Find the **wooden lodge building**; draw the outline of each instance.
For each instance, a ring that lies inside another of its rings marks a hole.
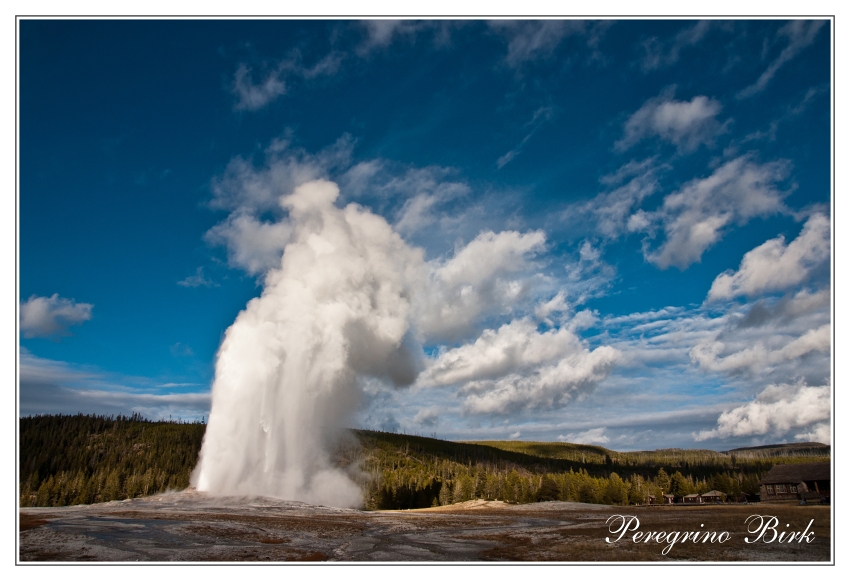
[[[783,464],[775,465],[760,481],[760,501],[765,502],[775,501],[816,500],[830,497],[831,483],[830,462]]]

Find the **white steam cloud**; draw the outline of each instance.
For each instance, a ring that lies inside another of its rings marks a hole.
[[[383,219],[352,203],[342,210],[333,205],[340,191],[334,183],[319,180],[303,184],[281,200],[293,229],[279,266],[266,274],[263,294],[250,302],[227,332],[218,354],[209,424],[193,480],[199,490],[220,494],[268,495],[318,504],[355,507],[363,503],[360,490],[347,473],[334,466],[328,451],[360,400],[359,378],[373,376],[400,386],[414,382],[418,371],[418,349],[412,347],[410,323],[412,292],[425,270],[421,251],[409,248]]]
[[[470,414],[501,415],[515,411],[561,407],[608,376],[620,353],[605,345],[591,351],[575,332],[592,314],[569,315],[564,292],[547,301],[540,294],[546,282],[534,258],[545,250],[546,238],[542,231],[482,231],[466,245],[457,245],[452,256],[425,262],[423,250],[409,246],[387,221],[355,203],[338,208],[339,188],[333,182],[316,179],[297,186],[291,194],[279,196],[281,218],[260,224],[255,207],[269,208],[270,195],[282,188],[271,180],[256,189],[251,179],[245,194],[236,181],[227,188],[231,216],[207,235],[225,240],[232,264],[263,277],[263,293],[247,305],[227,332],[218,353],[209,424],[193,480],[199,490],[216,494],[273,496],[316,504],[356,507],[364,500],[355,475],[337,467],[331,456],[343,426],[350,425],[364,395],[371,396],[376,386],[450,387],[463,399],[459,412]],[[546,317],[557,312],[561,326],[542,333],[525,313],[537,306]],[[434,406],[422,410],[411,420],[418,426],[436,426],[445,410]],[[444,344],[437,356],[426,357],[422,345]],[[512,320],[495,330],[480,328],[495,318]],[[400,423],[390,414],[381,428],[396,430]],[[446,341],[458,346],[447,350]]]

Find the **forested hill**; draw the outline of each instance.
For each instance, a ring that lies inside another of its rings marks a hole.
[[[830,456],[830,446],[814,442],[770,445],[735,449],[723,452],[699,449],[661,449],[652,451],[618,452],[600,446],[559,442],[497,441],[477,441],[466,443],[483,445],[542,458],[559,459],[591,464],[604,464],[622,466],[679,466],[684,462],[693,465],[734,466],[739,459],[755,460],[766,459],[776,463],[828,460]]]
[[[616,504],[645,503],[650,495],[685,494],[715,489],[733,496],[756,493],[758,479],[776,463],[829,459],[828,449],[789,447],[778,457],[776,451],[720,453],[702,450],[663,450],[652,452],[619,453],[601,447],[562,443],[506,442],[456,442],[399,434],[354,430],[336,452],[335,462],[363,486],[365,508],[412,508],[446,504],[478,498],[500,499],[512,502],[559,500]],[[32,416],[20,419],[20,500],[22,506],[59,506],[116,500],[186,488],[197,459],[205,428],[203,423],[149,421],[139,417],[76,416]]]
[[[154,494],[171,489],[183,489],[189,485],[189,476],[195,465],[206,425],[200,423],[158,422],[149,421],[137,415],[112,417],[77,415],[73,416],[36,416],[20,418],[20,478],[22,506],[61,506],[73,504],[87,504]]]

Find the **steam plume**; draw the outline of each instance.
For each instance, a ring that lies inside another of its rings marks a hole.
[[[345,421],[360,402],[359,378],[371,375],[402,386],[414,382],[418,371],[417,349],[412,348],[410,324],[412,290],[419,283],[425,267],[421,251],[409,248],[383,219],[352,203],[342,210],[333,204],[340,192],[335,184],[321,180],[302,185],[281,201],[292,223],[292,234],[279,267],[267,273],[262,295],[250,301],[227,332],[218,354],[209,423],[193,480],[199,490],[220,494],[266,495],[336,506],[359,506],[363,500],[358,486],[341,470],[334,467],[328,452]]]

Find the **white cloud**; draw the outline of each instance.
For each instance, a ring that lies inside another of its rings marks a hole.
[[[795,437],[796,440],[804,442],[818,442],[826,444],[831,444],[831,434],[830,425],[828,422],[824,422],[811,426],[809,431],[798,434]]]
[[[801,51],[814,42],[820,30],[827,21],[823,20],[801,21],[791,21],[778,31],[777,36],[787,38],[787,45],[780,54],[768,67],[753,84],[740,91],[737,96],[738,99],[748,98],[762,91],[774,76],[781,66],[793,58]]]
[[[443,352],[424,374],[424,381],[436,385],[460,384],[485,379],[494,379],[513,373],[522,373],[535,369],[543,364],[559,360],[571,353],[587,352],[577,336],[565,328],[553,329],[543,333],[538,332],[536,324],[528,318],[511,321],[497,330],[487,329],[472,343]]]
[[[379,195],[407,198],[398,213],[398,217],[395,223],[395,230],[408,235],[428,227],[439,219],[438,208],[442,205],[469,194],[471,190],[468,185],[462,182],[446,180],[450,171],[444,168],[429,167],[408,169],[402,176],[394,177],[379,187]]]
[[[57,293],[49,297],[40,297],[33,295],[25,302],[20,305],[20,329],[26,338],[41,337],[62,336],[68,334],[68,327],[80,324],[91,319],[93,305],[86,303],[77,303],[72,299],[61,298]]]
[[[806,279],[814,268],[830,257],[830,223],[828,218],[821,214],[815,214],[807,222],[798,237],[786,246],[783,236],[770,240],[746,253],[737,272],[724,272],[715,279],[708,294],[708,301],[729,299],[739,296],[754,296],[766,292],[781,290],[797,285]]]
[[[816,438],[823,443],[829,443],[828,428],[824,430],[822,422],[829,420],[831,407],[831,390],[829,386],[816,386],[778,384],[769,386],[758,395],[755,400],[725,412],[719,416],[716,429],[701,431],[693,436],[698,441],[714,438],[722,438],[770,434],[774,437],[781,437],[796,429],[810,427],[815,429],[803,435],[802,439]]]
[[[639,161],[633,160],[623,165],[613,173],[600,178],[601,184],[615,188],[610,191],[600,193],[589,201],[571,204],[562,214],[562,218],[574,229],[586,228],[588,224],[597,232],[607,238],[615,238],[627,232],[644,229],[649,222],[636,227],[634,210],[645,199],[657,192],[659,188],[658,174],[670,166],[657,163],[657,156]]]
[[[494,232],[484,231],[468,244],[457,250],[452,258],[444,261],[438,260],[429,263],[431,271],[427,290],[419,300],[418,330],[431,340],[457,339],[468,336],[474,331],[474,325],[481,315],[508,314],[529,297],[534,278],[532,258],[545,249],[545,234],[541,231],[534,231],[523,234],[515,231]]]
[[[210,287],[219,285],[208,278],[204,275],[202,266],[197,267],[195,275],[191,275],[182,280],[177,282],[178,285],[191,288],[202,286]]]
[[[252,70],[245,63],[240,63],[234,75],[232,90],[238,99],[234,106],[235,110],[245,110],[254,111],[262,108],[286,92],[286,85],[282,77],[282,71],[278,70],[270,72],[264,80],[256,85],[253,80]]]
[[[413,419],[414,423],[424,426],[436,426],[439,421],[439,417],[443,411],[441,407],[437,406],[430,406],[430,407],[419,410]]]
[[[695,179],[685,184],[681,189],[665,198],[661,208],[654,212],[641,213],[649,230],[658,221],[663,227],[666,239],[656,251],[644,250],[646,259],[663,269],[673,266],[683,269],[700,260],[704,252],[722,238],[724,229],[734,223],[742,225],[754,217],[771,215],[786,210],[783,200],[785,194],[777,189],[775,184],[786,177],[788,172],[787,164],[782,162],[757,164],[747,154],[727,162],[719,167],[708,177]]]
[[[475,342],[442,352],[420,377],[420,384],[436,386],[460,385],[459,394],[464,397],[464,411],[474,414],[506,414],[528,409],[549,409],[562,407],[576,394],[590,389],[606,377],[619,357],[617,349],[605,346],[590,350],[569,328],[553,329],[541,334],[530,319],[518,319],[504,325],[497,330],[485,330]]]
[[[555,296],[547,301],[539,303],[534,310],[534,316],[552,326],[553,322],[549,317],[555,313],[565,313],[569,311],[570,307],[566,300],[566,295],[563,290],[558,292]]]
[[[791,340],[780,335],[773,335],[757,341],[749,346],[724,355],[721,355],[728,350],[723,341],[711,340],[699,344],[690,351],[691,360],[704,370],[725,372],[748,371],[755,373],[765,370],[769,370],[774,366],[797,359],[813,352],[828,353],[831,345],[831,324],[826,324],[814,329],[810,329],[802,335]],[[780,341],[785,344],[779,346]]]
[[[559,435],[557,440],[564,442],[591,445],[598,444],[598,445],[610,443],[610,438],[604,434],[606,427],[600,427],[577,433],[569,433],[566,435]]]
[[[680,152],[690,152],[696,150],[702,144],[712,145],[714,137],[725,130],[725,124],[721,125],[716,118],[722,108],[719,101],[703,96],[697,96],[689,101],[678,101],[673,98],[671,90],[649,100],[625,122],[623,138],[614,145],[623,152],[645,138],[656,136],[677,146]]]
[[[294,50],[271,70],[267,71],[261,81],[254,83],[253,69],[244,63],[240,63],[235,71],[231,91],[238,98],[233,108],[238,111],[255,111],[263,108],[288,92],[287,79],[311,79],[325,75],[333,75],[338,71],[342,61],[342,55],[333,51],[320,59],[313,66],[304,66],[300,51]]]

